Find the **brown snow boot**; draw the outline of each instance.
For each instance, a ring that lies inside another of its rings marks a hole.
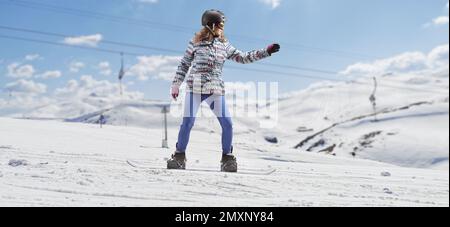
[[[172,155],[171,160],[170,158],[167,162],[167,169],[184,170],[186,169],[186,157],[185,153],[176,153]]]
[[[224,172],[237,172],[237,166],[238,166],[236,158],[234,155],[224,155],[222,156],[221,165],[221,171]]]

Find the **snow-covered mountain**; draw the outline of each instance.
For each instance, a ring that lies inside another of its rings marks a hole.
[[[181,118],[168,114],[170,149],[160,148],[163,135],[163,115],[161,111],[166,102],[134,99],[115,99],[94,95],[81,99],[54,102],[26,111],[6,114],[9,118],[0,118],[0,206],[209,206],[213,200],[215,205],[237,206],[448,206],[449,108],[448,73],[430,76],[406,75],[379,77],[376,94],[376,115],[369,99],[374,87],[372,78],[362,78],[346,83],[318,83],[302,91],[284,95],[278,100],[279,116],[235,117],[235,150],[241,170],[276,169],[272,175],[227,174],[212,171],[184,172],[164,170],[165,162],[172,152]],[[220,158],[220,127],[214,118],[199,118],[191,135],[188,157],[188,168],[218,170]],[[259,129],[259,122],[268,118],[278,119],[277,127],[269,129]],[[136,160],[151,168],[137,169],[127,164],[126,160]],[[97,124],[101,114],[105,117],[107,126],[100,128]],[[236,108],[244,108],[237,103]]]
[[[376,93],[376,108],[375,112],[369,99],[374,86],[370,78],[366,79],[362,78],[348,83],[330,83],[318,85],[290,96],[280,101],[280,122],[277,132],[283,140],[302,151],[319,152],[340,156],[364,158],[404,166],[426,168],[441,168],[448,169],[449,143],[448,145],[449,127],[448,71],[446,74],[438,74],[433,76],[405,75],[392,76],[388,75],[378,78],[378,87]],[[302,128],[313,130],[308,132],[302,132]]]
[[[273,147],[291,149],[295,152],[313,152],[328,155],[368,159],[408,167],[448,169],[449,145],[448,141],[449,133],[449,104],[448,100],[449,82],[448,72],[430,75],[410,74],[395,75],[389,74],[377,78],[376,101],[375,111],[369,98],[374,89],[373,78],[361,78],[347,82],[324,82],[315,84],[302,91],[282,95],[278,102],[279,110],[277,127],[270,129],[259,129],[259,122],[268,116],[250,117],[235,117],[234,124],[236,135],[252,135],[247,139],[259,144],[260,148]],[[118,126],[130,126],[160,130],[162,134],[163,120],[162,107],[170,104],[166,102],[131,99],[123,99],[91,95],[83,99],[53,103],[12,116],[31,119],[61,119],[69,122],[98,123],[101,114],[105,116],[106,124]],[[221,130],[219,125],[213,117],[197,119],[195,130],[204,132],[220,134]],[[169,130],[176,131],[182,117],[168,114]],[[232,107],[244,109],[240,104]],[[209,112],[208,107],[204,106],[204,112]],[[176,136],[170,139],[175,140]]]

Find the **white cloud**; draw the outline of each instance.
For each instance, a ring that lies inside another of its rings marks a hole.
[[[47,86],[43,84],[33,82],[35,81],[22,79],[15,82],[10,83],[6,84],[5,89],[11,91],[15,93],[20,93],[24,94],[33,95],[45,93],[46,93]]]
[[[381,75],[389,73],[434,73],[448,70],[449,64],[449,44],[445,44],[437,47],[428,53],[416,52],[408,52],[389,58],[367,63],[360,62],[349,66],[343,71],[340,74],[347,76],[368,76]]]
[[[62,73],[60,71],[54,70],[56,71],[47,71],[40,75],[37,75],[36,78],[49,79],[54,78],[58,78],[62,76]]]
[[[103,61],[105,62],[100,62],[98,65],[99,71],[100,69],[100,74],[103,75],[108,76],[112,74],[112,70],[109,62]]]
[[[147,80],[150,78],[157,79],[161,79],[170,81],[174,78],[176,70],[181,58],[180,56],[143,56],[136,58],[138,59],[138,63],[132,66],[126,74],[126,75],[131,76],[136,76],[140,80]]]
[[[54,93],[55,93],[56,96],[60,97],[60,98],[65,96],[66,97],[71,97],[69,96],[77,93],[78,86],[79,88],[79,83],[75,80],[69,80],[66,85],[66,86],[61,88],[57,88]]]
[[[9,77],[16,78],[31,78],[35,72],[35,70],[33,66],[28,64],[26,65],[20,65],[22,64],[15,62],[17,63],[13,63],[7,66],[8,74]]]
[[[82,62],[72,62],[69,67],[69,69],[70,71],[75,73],[80,71],[81,69],[85,67],[85,64]]]
[[[120,92],[120,88],[118,83],[112,83],[106,80],[96,80],[90,75],[83,75],[79,81],[73,80],[68,81],[65,87],[59,88],[55,90],[54,95],[59,98],[64,99],[77,99],[79,100],[89,98],[99,98],[118,99]],[[124,98],[135,99],[142,99],[144,96],[141,92],[128,92],[127,87],[123,84]]]
[[[273,9],[275,9],[279,7],[281,3],[282,0],[258,0],[264,4],[268,5]]]
[[[425,24],[424,27],[426,28],[430,27],[434,25],[435,26],[441,26],[448,25],[449,23],[449,16],[447,15],[445,16],[441,16],[436,18],[430,23]],[[449,2],[447,2],[446,6],[447,12],[449,9]]]
[[[436,25],[444,25],[449,24],[449,16],[443,16],[439,17],[433,20],[433,24]]]
[[[33,61],[39,59],[40,57],[40,55],[38,54],[30,54],[25,56],[25,60],[29,61]]]
[[[46,86],[32,81],[22,80],[9,84],[4,88],[7,92],[9,88],[13,90],[11,98],[0,100],[0,116],[16,116],[20,117],[27,116],[51,118],[67,118],[76,117],[103,109],[110,108],[121,104],[124,100],[128,100],[144,99],[144,94],[140,92],[128,91],[127,83],[123,85],[123,96],[120,96],[120,89],[118,83],[114,83],[104,80],[99,81],[89,75],[84,75],[78,80],[69,80],[65,86],[58,88],[50,94],[46,95],[42,95],[46,90]]]
[[[25,113],[32,109],[41,107],[49,104],[54,100],[47,98],[49,97],[44,97],[33,95],[26,94],[22,93],[12,93],[12,96],[6,100],[0,99],[0,116],[19,117],[24,117],[28,116]]]
[[[138,2],[143,3],[148,3],[153,4],[158,3],[158,0],[137,0]]]
[[[449,44],[447,44],[435,48],[428,54],[427,63],[428,67],[431,68],[436,68],[438,69],[443,68],[447,68],[447,72],[448,71],[449,63]]]
[[[95,34],[93,35],[84,36],[74,37],[68,37],[64,39],[64,43],[69,45],[84,46],[96,47],[98,44],[103,38],[104,37],[100,34]]]

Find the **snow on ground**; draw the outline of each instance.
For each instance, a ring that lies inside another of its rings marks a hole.
[[[374,111],[369,99],[373,89],[373,78],[361,78],[344,83],[321,82],[301,91],[280,97],[278,117],[271,115],[252,117],[237,116],[233,118],[235,134],[234,146],[241,170],[276,168],[276,173],[267,176],[208,172],[174,171],[165,170],[165,162],[173,150],[181,117],[168,116],[170,150],[160,148],[163,132],[161,109],[167,102],[142,100],[136,97],[118,98],[110,92],[59,100],[37,108],[26,109],[6,105],[0,111],[0,143],[0,206],[449,206],[449,118],[448,71],[443,74],[429,75],[411,74],[378,76],[376,120],[371,115]],[[221,128],[215,118],[202,117],[197,119],[188,151],[188,168],[219,169]],[[135,160],[157,168],[137,169],[127,165],[126,160]],[[258,128],[260,121],[278,119],[277,127],[268,129]],[[102,129],[97,125],[100,115],[105,115],[106,125]],[[238,103],[229,107],[242,112],[245,107]],[[276,143],[267,142],[266,137],[276,139]],[[203,112],[210,113],[206,106]]]
[[[449,206],[449,170],[436,170],[398,167],[393,165],[361,159],[304,152],[276,145],[262,146],[254,134],[244,133],[236,135],[236,153],[241,169],[256,169],[277,168],[276,172],[268,176],[207,172],[173,171],[165,170],[165,161],[174,149],[161,149],[161,130],[107,125],[101,130],[97,125],[65,122],[0,118],[0,206]],[[188,158],[188,168],[218,168],[221,155],[219,151],[220,137],[218,133],[210,133],[203,130],[194,130]],[[125,162],[129,159],[137,160],[159,169],[134,169]],[[177,127],[170,127],[170,138],[176,138]]]
[[[434,76],[403,75],[399,76],[387,76],[379,78],[376,98],[378,114],[374,123],[375,117],[368,116],[374,112],[369,97],[373,89],[372,78],[362,78],[348,83],[318,83],[305,90],[281,98],[279,102],[278,121],[276,128],[266,129],[259,128],[259,122],[271,116],[246,117],[237,116],[233,119],[235,134],[251,134],[249,141],[259,142],[259,147],[270,146],[286,149],[294,147],[310,136],[335,124],[337,125],[307,141],[297,149],[302,152],[316,152],[346,157],[353,157],[373,160],[406,167],[444,169],[448,170],[449,157],[449,127],[448,76]],[[62,119],[70,122],[97,123],[101,114],[105,115],[106,125],[130,126],[160,130],[163,122],[162,107],[168,102],[123,99],[113,99],[109,102],[107,98],[97,96],[89,97],[82,100],[76,100],[72,106],[68,101],[41,107],[21,114],[5,115],[9,117],[20,116],[33,119]],[[221,129],[215,117],[204,117],[196,121],[196,129],[209,133],[221,134]],[[168,115],[168,123],[176,132],[181,118]],[[263,138],[267,136],[278,139],[276,145],[270,144]],[[230,104],[230,108],[242,113],[245,108],[239,104],[235,106]],[[210,113],[209,107],[204,106],[202,113]],[[171,106],[177,109],[181,106]]]

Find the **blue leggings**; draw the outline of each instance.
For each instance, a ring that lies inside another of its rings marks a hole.
[[[183,122],[180,128],[177,145],[177,152],[185,153],[189,142],[190,136],[191,131],[195,123],[196,116],[199,108],[202,102],[206,101],[215,115],[219,121],[222,128],[222,148],[223,154],[228,154],[232,152],[233,128],[232,122],[225,100],[225,96],[213,95],[207,95],[195,94],[187,92],[186,95],[184,113]]]

